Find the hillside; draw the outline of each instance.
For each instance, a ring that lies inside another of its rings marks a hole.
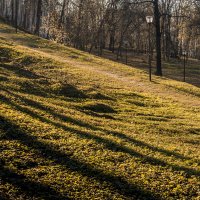
[[[200,89],[192,85],[164,78],[154,77],[152,84],[148,80],[148,74],[141,70],[101,58],[21,32],[16,34],[13,28],[1,22],[0,27],[0,178],[0,199],[24,200],[33,199],[151,199],[200,199],[200,193]]]

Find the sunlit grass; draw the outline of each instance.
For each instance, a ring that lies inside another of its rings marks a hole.
[[[191,85],[164,78],[154,77],[154,82],[149,83],[147,74],[140,70],[93,56],[83,52],[20,32],[16,35],[13,29],[2,23],[0,27],[0,56],[2,60],[0,64],[0,126],[0,198],[11,199],[168,199],[198,199],[200,195],[200,153],[199,149],[200,139],[200,111],[199,88]]]

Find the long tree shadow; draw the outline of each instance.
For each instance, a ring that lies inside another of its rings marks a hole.
[[[187,160],[192,159],[189,157],[183,156],[183,155],[176,152],[171,151],[157,147],[151,145],[147,143],[133,138],[126,135],[125,134],[114,131],[105,130],[103,129],[105,132],[112,135],[125,140],[126,141],[131,143],[137,146],[147,148],[153,151],[156,151],[167,156],[173,156],[178,159]]]
[[[200,140],[185,140],[186,143],[194,145],[200,145]]]
[[[43,77],[38,75],[33,72],[32,72],[29,70],[25,69],[22,67],[20,67],[16,65],[15,66],[8,64],[1,64],[0,62],[0,68],[11,71],[11,72],[15,73],[18,77],[22,77],[30,79],[32,79],[45,78]]]
[[[94,130],[100,130],[89,124],[79,120],[77,120],[69,116],[64,115],[66,114],[61,114],[57,112],[56,112],[49,106],[43,105],[39,102],[37,102],[31,99],[29,99],[23,96],[21,96],[6,89],[2,89],[2,90],[19,99],[20,99],[21,102],[26,104],[27,105],[31,107],[33,107],[40,110],[50,114],[54,117],[59,119],[65,122],[69,122],[76,125],[88,128]]]
[[[5,195],[3,196],[4,195],[0,193],[0,200],[8,200],[7,196],[6,198]]]
[[[2,182],[11,184],[19,188],[21,193],[27,193],[25,194],[32,198],[35,197],[42,199],[49,200],[49,199],[54,200],[66,200],[70,199],[67,195],[65,196],[63,196],[60,194],[54,189],[48,186],[41,183],[30,180],[25,176],[17,173],[9,169],[5,166],[5,161],[1,159],[0,160],[0,178]],[[0,117],[0,122],[3,123],[4,130],[5,130],[5,126],[7,123],[4,119]],[[1,196],[0,198],[1,200]]]
[[[27,94],[34,95],[46,98],[49,97],[55,98],[62,100],[69,100],[70,97],[70,101],[77,101],[88,98],[88,96],[82,91],[78,89],[74,86],[69,84],[62,84],[62,87],[56,91],[52,90],[52,88],[49,88],[50,82],[49,84],[48,78],[42,77],[44,76],[39,76],[39,77],[35,79],[39,80],[37,82],[27,81],[19,82],[17,85],[21,87],[17,89],[11,87],[7,85],[5,86],[1,84],[0,85],[2,89],[3,90],[7,92],[12,91],[19,92]],[[8,78],[4,78],[3,76],[2,81],[10,80]],[[43,87],[40,86],[43,85]],[[1,76],[0,78],[1,80]]]
[[[84,176],[88,177],[93,178],[102,183],[106,182],[113,187],[116,191],[125,196],[131,198],[136,197],[134,198],[153,199],[159,199],[159,197],[154,195],[148,191],[147,191],[136,185],[127,182],[123,177],[111,175],[110,173],[107,173],[100,169],[96,169],[90,165],[82,162],[73,158],[66,154],[60,151],[54,146],[40,141],[35,137],[28,134],[24,131],[17,125],[11,122],[4,117],[0,116],[0,122],[2,125],[2,129],[6,134],[4,139],[13,140],[18,140],[18,141],[32,149],[34,149],[47,159],[53,160],[56,164],[62,165],[71,170],[79,172]]]
[[[186,88],[181,87],[183,88],[171,85],[167,85],[167,87],[172,88],[174,89],[185,93],[191,95],[198,97],[200,97],[200,90],[198,94],[198,92],[195,92]]]
[[[126,153],[141,160],[141,162],[157,166],[169,167],[175,171],[183,171],[188,175],[195,175],[200,176],[200,171],[186,167],[168,163],[165,161],[152,157],[145,155],[125,146],[120,146],[122,145],[118,144],[111,140],[89,133],[88,132],[79,130],[75,128],[64,125],[62,123],[53,121],[42,116],[28,109],[18,105],[9,100],[8,98],[4,97],[4,99],[2,98],[3,101],[19,111],[23,112],[36,119],[38,119],[42,122],[53,125],[54,126],[63,130],[74,134],[80,137],[80,138],[89,139],[96,141],[96,142],[104,145],[104,147],[114,152],[121,152]]]
[[[155,147],[149,144],[139,140],[133,139],[135,138],[130,137],[125,134],[114,131],[112,131],[99,127],[97,127],[82,121],[74,119],[74,118],[55,112],[51,107],[42,105],[42,104],[31,99],[29,99],[13,93],[7,90],[4,90],[8,93],[14,96],[19,99],[27,105],[41,110],[52,115],[52,116],[57,118],[65,122],[69,122],[76,125],[81,126],[85,128],[90,129],[96,131],[101,131],[118,138],[123,139],[127,142],[131,143],[140,147],[148,148],[149,150],[156,151],[167,156],[173,156],[177,158],[178,159],[186,160],[190,160],[191,158],[184,156],[176,152],[171,151],[167,150],[157,147]]]

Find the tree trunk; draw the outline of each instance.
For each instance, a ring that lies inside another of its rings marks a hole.
[[[154,16],[155,20],[156,36],[156,55],[157,53],[156,60],[156,75],[162,76],[162,71],[161,54],[161,38],[160,21],[160,13],[159,9],[158,0],[154,0]]]
[[[42,10],[42,0],[38,0],[37,9],[37,14],[36,23],[36,27],[34,33],[37,35],[39,35],[41,22]]]
[[[64,0],[63,3],[60,17],[58,24],[58,28],[61,28],[64,18],[65,13],[65,9],[67,0]]]
[[[11,16],[12,14],[11,19],[13,25],[14,23],[14,16],[15,18],[14,13],[14,0],[11,0]]]
[[[19,4],[19,0],[15,0],[15,22],[16,34],[18,31],[18,12]]]

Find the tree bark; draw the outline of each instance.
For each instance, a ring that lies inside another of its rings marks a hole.
[[[18,14],[19,4],[19,0],[15,0],[15,24],[16,34],[18,31]]]
[[[65,10],[67,0],[64,0],[63,3],[60,17],[58,24],[58,28],[61,28],[64,18]]]
[[[155,20],[156,36],[156,55],[157,53],[156,58],[156,75],[161,76],[162,76],[162,70],[161,53],[161,38],[160,21],[160,13],[159,9],[158,0],[154,0],[153,5],[154,3],[154,16]]]
[[[42,10],[42,0],[38,0],[37,9],[37,14],[36,23],[36,27],[34,33],[37,35],[39,35],[41,22]]]

